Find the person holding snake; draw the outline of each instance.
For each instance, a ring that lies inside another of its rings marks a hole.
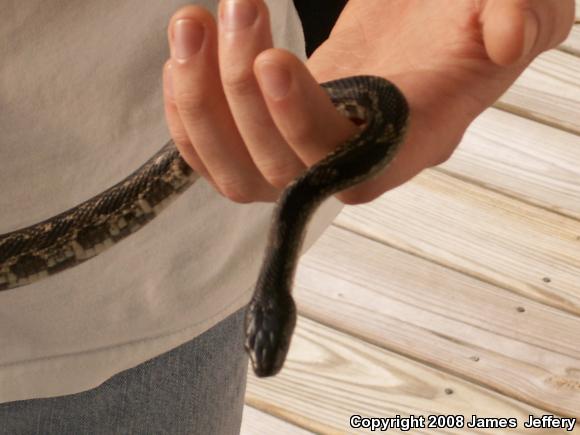
[[[264,377],[280,371],[289,344],[295,315],[289,292],[298,255],[316,239],[340,209],[341,204],[362,204],[405,182],[424,169],[444,162],[452,153],[471,121],[509,87],[536,56],[564,40],[574,20],[574,2],[566,0],[349,0],[327,40],[305,61],[297,14],[290,1],[236,0],[185,2],[176,0],[144,4],[135,0],[74,3],[66,1],[9,0],[2,5],[0,91],[4,108],[0,121],[1,130],[0,275],[0,433],[139,433],[156,430],[171,433],[238,433],[248,359],[243,350],[244,341],[257,374]],[[169,134],[171,141],[138,172],[108,190],[156,152]],[[312,219],[305,243],[301,243],[308,218],[326,197],[331,197]],[[167,51],[161,32],[166,25],[169,44]],[[269,237],[267,229],[273,209],[275,218]],[[175,203],[159,214],[171,199],[179,196]]]

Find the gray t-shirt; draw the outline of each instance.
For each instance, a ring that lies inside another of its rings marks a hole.
[[[71,394],[95,387],[112,376],[194,338],[248,302],[263,253],[272,204],[239,205],[223,198],[201,179],[151,224],[103,254],[77,267],[29,286],[0,293],[0,402]],[[170,16],[181,6],[191,2],[180,0],[151,1],[127,0],[72,1],[68,0],[1,0],[0,7],[0,235],[50,217],[98,193],[125,177],[157,150],[169,137],[163,113],[161,69],[168,56],[166,29]],[[302,30],[291,0],[268,0],[276,46],[286,48],[304,58]],[[312,222],[305,246],[309,247],[340,210],[339,202],[333,199],[326,203]],[[215,12],[218,0],[196,1]]]

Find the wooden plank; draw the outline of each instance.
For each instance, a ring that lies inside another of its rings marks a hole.
[[[529,414],[542,415],[543,411],[498,394],[421,364],[405,358],[303,318],[299,318],[288,359],[282,372],[274,378],[258,379],[249,372],[247,400],[252,406],[291,421],[316,433],[328,434],[359,433],[370,433],[370,430],[356,430],[349,427],[349,419],[353,414],[369,417],[424,416],[431,414],[452,414],[463,415],[470,419],[473,413],[480,416],[511,417],[518,419],[519,427],[515,429],[493,429],[491,433],[530,433],[522,426]],[[490,429],[425,429],[410,431],[417,434],[490,433]]]
[[[351,230],[502,287],[529,298],[580,315],[580,222],[552,213],[435,171],[425,171],[411,182],[384,195],[373,203],[355,207],[346,207],[334,222]]]
[[[470,277],[335,227],[331,227],[303,259],[297,273],[295,294],[301,314],[376,344],[449,371],[518,399],[553,412],[580,417],[580,349],[578,345],[580,334],[580,318],[538,303]]]
[[[470,127],[452,158],[438,169],[470,181],[524,200],[531,203],[580,219],[580,137],[576,135],[522,118],[496,109],[488,109]]]
[[[240,435],[262,435],[266,434],[289,435],[308,435],[313,433],[308,431],[307,431],[249,406],[245,406],[243,416]]]
[[[573,27],[571,32],[567,39],[559,48],[567,53],[572,54],[576,56],[580,56],[580,24],[575,24]]]
[[[495,106],[531,119],[564,129],[577,134],[580,133],[580,74],[580,58],[558,50],[551,50],[538,57],[526,70],[514,84],[500,99]]]

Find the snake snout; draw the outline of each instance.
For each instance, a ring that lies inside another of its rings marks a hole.
[[[296,319],[294,302],[291,300],[282,306],[271,301],[267,305],[261,300],[253,300],[248,307],[246,318],[246,333],[245,348],[250,358],[254,372],[259,377],[273,376],[279,372],[283,365],[289,348],[290,342]]]

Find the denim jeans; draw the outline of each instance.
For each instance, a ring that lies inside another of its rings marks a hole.
[[[114,376],[96,388],[76,394],[52,398],[25,400],[0,404],[0,434],[20,435],[37,434],[73,435],[92,434],[212,434],[223,435],[239,433],[243,408],[248,360],[243,350],[243,338],[244,308],[233,314],[200,336],[168,352]]]

